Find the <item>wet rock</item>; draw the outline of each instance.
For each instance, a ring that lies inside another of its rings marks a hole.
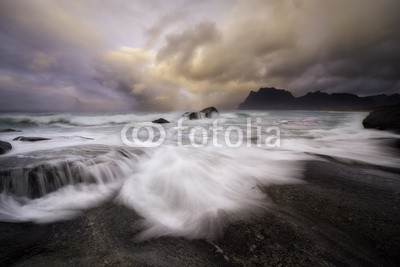
[[[139,155],[143,152],[139,150],[127,150],[121,147],[113,147],[98,145],[87,145],[85,146],[75,146],[51,150],[39,151],[28,153],[26,157],[13,156],[3,157],[0,162],[0,193],[4,193],[17,196],[32,199],[39,198],[67,186],[82,184],[104,184],[117,181],[123,177],[123,170],[121,166],[127,166],[136,160],[135,156]],[[1,212],[1,199],[0,201],[0,214]]]
[[[200,112],[205,114],[206,118],[211,118],[213,114],[217,114],[217,115],[219,114],[218,110],[214,107],[209,107],[207,108],[206,108],[200,111]]]
[[[214,107],[209,107],[197,112],[186,112],[181,116],[184,117],[188,117],[190,121],[191,120],[194,120],[204,118],[212,118],[214,113],[215,114],[217,115],[219,114],[218,110]]]
[[[191,112],[189,115],[189,119],[191,120],[195,120],[200,118],[199,113],[195,112]]]
[[[378,109],[373,111],[363,120],[363,124],[364,128],[371,128],[381,130],[392,130],[400,133],[400,104],[396,105]]]
[[[5,153],[12,149],[12,145],[9,143],[4,141],[0,141],[0,155]]]
[[[36,137],[29,137],[19,136],[15,138],[14,137],[13,141],[22,141],[35,142],[40,141],[51,140],[50,138]]]
[[[0,132],[23,132],[21,130],[11,129],[12,128],[8,128],[6,129],[0,129]]]
[[[159,119],[152,121],[152,123],[164,124],[165,123],[171,123],[169,121],[163,118],[159,118]]]

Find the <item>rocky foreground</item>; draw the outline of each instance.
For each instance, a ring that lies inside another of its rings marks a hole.
[[[248,221],[229,225],[225,230],[224,236],[216,240],[188,240],[181,238],[162,238],[139,242],[135,238],[141,229],[138,222],[140,218],[134,211],[111,203],[85,212],[74,220],[44,225],[37,225],[29,223],[0,223],[0,265],[35,266],[107,265],[156,266],[217,266],[230,265],[234,266],[251,265],[317,266],[350,265],[372,266],[376,265],[395,266],[400,262],[400,172],[396,170],[381,170],[372,166],[357,166],[335,162],[309,161],[306,165],[303,184],[269,186],[263,189],[274,204],[268,212]]]

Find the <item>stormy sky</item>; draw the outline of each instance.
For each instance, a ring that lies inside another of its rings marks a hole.
[[[224,109],[235,109],[250,91],[263,87],[285,88],[297,96],[309,91],[344,92],[366,95],[385,93],[391,94],[400,92],[400,1],[396,0],[166,0],[84,0],[80,1],[60,0],[0,0],[0,110],[75,111],[172,110],[186,110],[214,106]]]

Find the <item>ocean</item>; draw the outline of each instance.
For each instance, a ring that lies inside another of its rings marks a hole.
[[[324,161],[328,159],[346,163],[373,166],[380,168],[398,168],[400,161],[396,150],[387,144],[400,136],[390,132],[364,129],[361,122],[368,114],[364,112],[276,111],[231,111],[220,113],[218,117],[195,120],[182,119],[182,112],[105,113],[101,114],[88,113],[0,114],[0,129],[17,129],[23,132],[0,132],[0,140],[11,142],[13,149],[0,157],[0,221],[46,223],[74,219],[86,210],[111,202],[130,208],[142,217],[143,230],[138,237],[143,239],[162,236],[182,236],[188,238],[212,238],[221,234],[226,224],[260,214],[271,207],[271,200],[261,191],[263,187],[271,185],[303,183],[304,162],[311,160]],[[51,139],[37,142],[13,141],[17,136],[40,137]],[[152,124],[151,120],[163,118],[171,122],[166,124]]]

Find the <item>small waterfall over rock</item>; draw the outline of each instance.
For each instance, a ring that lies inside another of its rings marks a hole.
[[[39,198],[68,185],[73,185],[82,183],[87,184],[93,183],[98,184],[106,184],[124,178],[127,173],[132,171],[139,155],[120,148],[106,148],[98,146],[89,148],[71,148],[67,150],[60,151],[61,155],[53,151],[49,152],[55,155],[46,154],[45,159],[35,158],[34,154],[26,159],[28,162],[33,161],[26,166],[4,169],[0,170],[0,193],[5,193],[20,197],[25,197],[31,199]]]

